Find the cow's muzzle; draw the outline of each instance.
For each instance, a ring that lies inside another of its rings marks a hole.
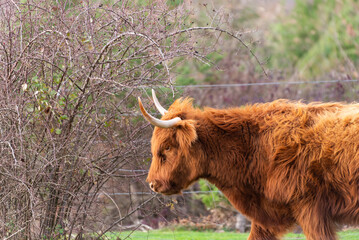
[[[161,192],[161,188],[162,189],[164,184],[161,183],[161,181],[156,180],[152,180],[154,181],[149,182],[149,185],[152,191],[157,192]]]
[[[149,182],[149,185],[152,191],[160,193],[165,195],[169,195],[178,194],[181,192],[180,189],[178,189],[176,188],[174,183],[168,183],[156,180]]]

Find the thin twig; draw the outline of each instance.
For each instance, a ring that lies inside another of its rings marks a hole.
[[[113,223],[112,223],[110,227],[109,227],[103,231],[102,232],[96,239],[100,239],[103,235],[113,228],[113,227],[127,218],[133,214],[138,210],[151,201],[155,198],[156,198],[158,194],[153,195],[153,196],[142,203],[130,212],[125,216],[117,220]]]
[[[240,42],[250,53],[255,59],[261,68],[267,79],[269,79],[269,77],[267,73],[261,63],[258,58],[253,51],[241,38],[237,36],[238,35],[227,30],[217,27],[190,27],[192,28],[188,28],[170,33],[171,34],[166,35],[166,38],[171,37],[178,34],[185,33],[193,31],[201,31],[205,30],[218,31],[226,34],[234,38]],[[242,32],[240,35],[243,34]]]

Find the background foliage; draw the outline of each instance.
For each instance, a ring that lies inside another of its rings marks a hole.
[[[237,214],[215,187],[202,180],[189,190],[202,193],[171,197],[152,196],[145,180],[151,157],[149,144],[152,128],[143,119],[137,106],[137,97],[142,96],[146,108],[155,113],[150,97],[150,88],[156,88],[161,102],[167,107],[179,96],[193,96],[196,106],[228,107],[283,98],[308,101],[357,101],[358,83],[347,81],[358,78],[358,1],[350,0],[336,1],[332,0],[296,1],[293,6],[287,6],[288,1],[214,1],[210,3],[206,1],[82,1],[2,0],[0,4],[0,232],[1,238],[35,239],[82,238],[88,236],[100,238],[107,232],[128,229],[147,229],[179,224],[188,226],[192,229],[235,229]],[[333,82],[312,82],[315,80],[337,80]]]
[[[359,78],[357,66],[359,59],[359,15],[358,17],[359,3],[355,0],[347,0],[343,1],[329,0],[300,1],[298,0],[289,16],[283,16],[278,23],[273,24],[272,28],[271,37],[268,43],[270,47],[271,66],[284,70],[288,72],[296,73],[302,78],[306,79],[322,77],[335,72],[347,75],[352,78]]]

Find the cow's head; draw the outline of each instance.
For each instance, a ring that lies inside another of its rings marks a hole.
[[[198,159],[201,153],[196,145],[197,136],[195,120],[187,119],[188,111],[197,111],[194,110],[190,99],[180,100],[176,100],[169,109],[168,111],[160,105],[153,90],[152,91],[153,99],[157,108],[162,115],[161,120],[150,115],[144,108],[139,97],[138,99],[141,112],[148,121],[155,126],[151,142],[151,149],[153,157],[148,176],[147,181],[153,191],[168,195],[180,193],[184,189],[199,178],[200,170]]]

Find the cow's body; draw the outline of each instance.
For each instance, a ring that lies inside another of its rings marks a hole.
[[[322,104],[305,104],[282,101],[223,110],[209,108],[202,110],[194,109],[188,100],[175,102],[161,120],[166,120],[180,117],[181,121],[171,128],[155,128],[152,140],[153,159],[148,178],[154,190],[166,194],[176,194],[200,178],[204,178],[216,185],[237,209],[252,220],[252,227],[249,239],[277,239],[297,223],[301,225],[308,239],[335,239],[336,223],[359,224],[359,105],[334,103]]]

